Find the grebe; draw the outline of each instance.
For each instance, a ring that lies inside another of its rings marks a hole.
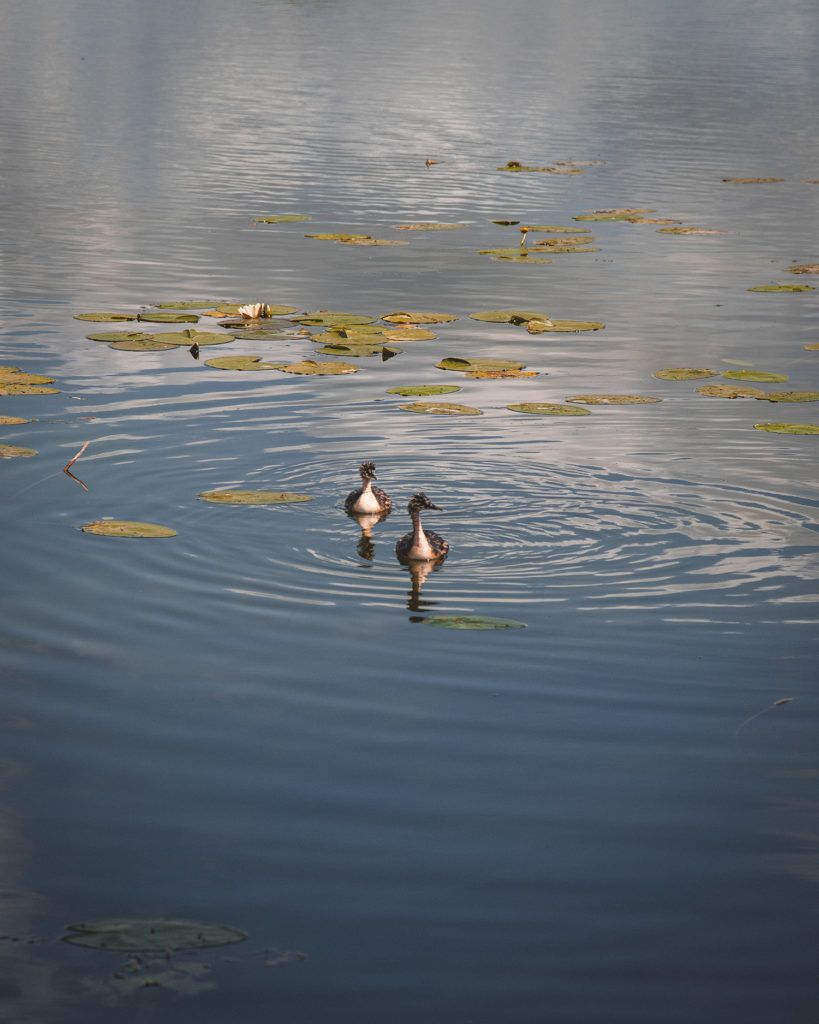
[[[381,489],[372,485],[372,481],[376,479],[375,466],[372,461],[362,462],[359,471],[363,486],[351,492],[344,501],[345,508],[349,513],[358,514],[386,513],[390,511],[392,502],[389,496]]]
[[[435,561],[444,559],[449,549],[449,543],[432,531],[424,531],[421,525],[420,512],[425,509],[442,510],[431,502],[424,493],[417,493],[411,498],[407,507],[412,521],[413,529],[396,543],[395,552],[399,560],[404,562],[417,561]]]

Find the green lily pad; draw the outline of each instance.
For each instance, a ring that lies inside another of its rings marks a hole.
[[[600,405],[650,404],[660,402],[661,399],[654,397],[637,396],[624,394],[585,394],[572,396],[565,399],[566,402],[583,404]]]
[[[451,322],[457,320],[457,316],[448,314],[429,312],[407,311],[401,311],[381,316],[382,320],[390,324],[413,325],[424,323],[436,323]]]
[[[250,371],[282,369],[285,364],[275,364],[261,361],[261,356],[233,356],[231,357],[222,357],[206,360],[204,365],[217,369],[243,371]]]
[[[265,223],[269,224],[288,223],[302,222],[310,219],[309,215],[291,214],[276,215],[254,218],[254,223]]]
[[[773,177],[728,177],[721,180],[726,183],[738,183],[742,184],[761,183],[776,183],[784,181],[785,179]]]
[[[84,532],[115,537],[140,538],[166,538],[176,536],[176,531],[165,526],[137,521],[102,520],[87,524],[79,528]]]
[[[668,368],[655,371],[653,375],[659,379],[673,381],[699,379],[718,376],[720,371],[702,368]]]
[[[103,312],[101,313],[86,313],[74,315],[74,318],[79,320],[97,322],[114,322],[133,321],[138,319],[138,314],[109,313]]]
[[[593,253],[603,251],[599,248],[591,245],[567,244],[554,243],[547,246],[540,243],[536,243],[534,248],[528,252],[547,252],[555,254],[570,253]]]
[[[113,918],[78,923],[68,927],[69,934],[63,937],[63,941],[83,947],[111,951],[164,952],[220,946],[236,943],[247,938],[247,934],[237,929],[218,924],[178,919],[166,919]]]
[[[654,209],[646,208],[617,208],[615,209],[592,211],[582,215],[574,216],[572,219],[576,221],[628,221],[632,216],[656,212]]]
[[[507,408],[512,411],[534,415],[555,416],[567,416],[590,415],[589,410],[581,407],[560,404],[558,403],[538,403],[523,403],[508,405]]]
[[[819,274],[819,263],[811,263],[813,264],[794,265],[786,268],[787,271],[796,274]]]
[[[527,225],[527,231],[535,233],[541,233],[590,234],[590,229],[580,229],[574,226],[538,225]]]
[[[785,392],[774,392],[765,394],[760,397],[772,402],[808,402],[819,401],[819,392],[815,391],[789,391]]]
[[[60,393],[58,389],[36,385],[9,383],[0,381],[0,395],[4,396],[21,395],[35,395],[56,394]]]
[[[728,379],[739,380],[756,383],[780,383],[788,381],[787,375],[770,372],[740,370],[725,371],[722,376]]]
[[[18,370],[10,372],[0,372],[0,387],[10,384],[17,385],[40,385],[54,383],[54,378],[42,375],[25,373]]]
[[[86,335],[86,339],[101,342],[144,341],[150,340],[153,336],[152,334],[138,332],[122,331],[108,331],[104,332],[98,332]]]
[[[400,224],[395,228],[406,230],[416,230],[425,231],[446,230],[460,228],[467,226],[462,223],[447,223],[425,222],[418,223]]]
[[[794,423],[762,423],[760,424],[754,424],[754,428],[759,430],[777,433],[806,435],[808,434],[819,435],[819,425],[815,425]]]
[[[464,371],[464,376],[474,379],[498,379],[521,378],[532,378],[540,374],[536,371],[527,371],[519,369],[500,369],[490,370],[481,369],[477,370],[468,370]]]
[[[306,234],[305,237],[323,240],[341,241],[360,240],[365,240],[371,237],[367,234],[338,232],[336,233],[320,233]]]
[[[30,448],[20,447],[8,444],[4,444],[0,443],[0,459],[5,458],[12,458],[19,457],[28,458],[37,454],[36,450]]]
[[[195,343],[201,347],[226,344],[231,342],[235,339],[235,335],[228,333],[204,332],[190,329],[179,332],[161,332],[153,336],[154,340],[168,345],[189,347]],[[243,334],[243,338],[248,336]]]
[[[525,368],[525,363],[516,361],[499,359],[448,357],[435,364],[439,369],[463,372],[467,371],[490,370],[520,370]]]
[[[473,407],[455,403],[441,402],[418,402],[414,403],[400,405],[399,408],[405,411],[428,414],[453,416],[464,415],[474,416],[483,414],[481,410]]]
[[[330,375],[349,374],[358,372],[360,368],[347,362],[318,362],[311,360],[305,360],[298,363],[283,365],[279,368],[285,372],[296,374],[313,375]]]
[[[287,305],[264,303],[268,311],[267,317],[278,316],[287,316],[298,311],[298,307]],[[238,316],[240,308],[249,304],[240,302],[241,303],[223,303],[218,306],[216,312],[225,316]]]
[[[527,326],[528,333],[534,334],[553,332],[576,333],[587,331],[594,331],[602,329],[606,326],[600,322],[559,319],[547,319],[545,320],[530,320]]]
[[[522,263],[523,264],[550,264],[552,261],[543,257],[532,255],[528,252],[523,250],[506,254],[499,254],[492,257],[495,261]]]
[[[323,312],[314,314],[307,314],[294,318],[294,322],[307,326],[345,327],[371,324],[375,321],[376,317],[338,312]]]
[[[146,352],[167,351],[179,347],[177,345],[165,343],[150,336],[143,338],[131,338],[112,342],[109,346],[111,349],[124,351],[137,352]]]
[[[385,346],[377,343],[358,342],[342,341],[340,340],[334,343],[325,345],[318,349],[318,352],[322,354],[339,355],[346,355],[354,357],[370,357],[381,355]]]
[[[278,492],[259,490],[227,490],[225,491],[211,491],[199,493],[198,497],[206,501],[215,503],[237,505],[263,505],[304,502],[313,500],[312,496],[305,495],[288,492]]]
[[[157,309],[184,310],[191,310],[217,307],[222,300],[182,300],[184,301],[159,303],[155,304]]]
[[[676,235],[711,235],[728,233],[721,229],[713,229],[694,227],[664,227],[658,229],[658,233],[662,233]]]
[[[196,323],[199,319],[199,315],[188,312],[164,312],[148,311],[150,312],[138,314],[137,319],[140,321],[162,323]]]
[[[697,393],[709,397],[714,397],[730,399],[745,398],[762,398],[766,397],[764,392],[756,388],[744,386],[722,385],[702,385],[696,389]]]
[[[500,323],[507,322],[515,324],[527,323],[533,320],[544,321],[548,320],[548,315],[544,313],[521,310],[492,310],[469,314],[470,318],[480,321],[496,323]]]
[[[751,292],[767,292],[778,293],[805,292],[815,290],[815,286],[803,285],[793,285],[779,284],[777,285],[756,286],[746,289]]]
[[[393,330],[388,329],[383,332],[385,337],[390,341],[402,341],[404,342],[426,340],[436,340],[436,335],[432,332],[425,329],[413,327],[407,327],[405,328],[397,328]]]
[[[242,339],[257,340],[295,340],[297,336],[295,333],[282,330],[270,330],[260,329],[258,330],[249,330],[243,331],[241,335]]]
[[[402,246],[410,243],[402,240],[381,239],[369,237],[367,238],[345,238],[337,240],[337,244],[355,246]]]
[[[505,165],[500,166],[495,169],[502,171],[519,172],[547,172],[552,168],[539,166],[523,165],[517,161],[510,161]]]
[[[518,629],[527,627],[525,623],[518,621],[480,615],[439,615],[426,617],[421,620],[424,624],[441,628],[479,630]]]
[[[32,422],[32,420],[28,419],[5,415],[0,415],[0,424],[7,425],[18,425]],[[461,390],[458,388],[454,388],[450,390]]]
[[[587,231],[585,235],[583,234],[563,236],[559,235],[553,238],[549,238],[537,239],[534,243],[535,246],[541,248],[559,248],[563,246],[588,246],[596,239]]]
[[[420,396],[424,397],[428,396],[441,395],[461,391],[461,387],[453,385],[413,385],[408,386],[401,386],[388,389],[387,393],[405,396]]]

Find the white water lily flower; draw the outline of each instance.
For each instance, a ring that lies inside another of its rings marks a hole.
[[[268,317],[271,313],[271,309],[269,305],[261,303],[243,305],[239,307],[238,312],[241,316],[247,319],[256,319],[262,317]]]

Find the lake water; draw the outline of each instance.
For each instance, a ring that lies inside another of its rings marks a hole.
[[[819,260],[819,20],[813,0],[694,2],[339,0],[5,0],[0,48],[2,363],[55,378],[58,395],[0,396],[0,414],[34,420],[0,427],[0,443],[36,448],[37,456],[1,460],[3,581],[0,597],[0,1018],[8,1022],[207,1021],[644,1024],[814,1022],[819,881],[817,438],[755,431],[755,422],[819,423],[819,405],[703,397],[699,380],[663,381],[653,373],[667,367],[773,371],[789,378],[760,390],[819,390],[818,293],[749,293],[751,286],[817,281],[786,268]],[[392,359],[354,358],[359,373],[329,378],[211,369],[204,359],[240,354],[286,363],[321,357],[307,337],[146,353],[119,352],[85,335],[112,327],[73,317],[191,299],[267,302],[377,316],[407,309],[456,315]],[[219,922],[249,933],[242,944],[140,960],[61,942],[70,923],[146,916]],[[445,510],[424,519],[450,542],[449,558],[422,580],[394,559],[409,496],[420,489]],[[595,252],[554,254],[550,265],[503,262],[477,250],[519,246],[519,228],[496,220],[592,229]],[[373,459],[394,511],[366,536],[341,506],[362,460]],[[602,392],[661,398],[657,404],[600,406],[571,419],[516,414],[506,406]],[[524,326],[475,321],[468,314],[500,307],[605,323],[598,332],[529,334]],[[391,386],[457,383],[453,399],[483,416],[411,415]],[[515,359],[538,377],[476,380],[434,366],[443,356]],[[297,491],[312,502],[251,508],[207,504],[198,493],[227,487]],[[721,234],[672,235],[651,224],[573,221],[587,211],[624,206]],[[114,540],[77,529],[102,517],[163,523],[178,532],[166,540]],[[526,623],[522,630],[472,631],[431,628],[426,618],[478,613]],[[358,232],[408,245],[360,248],[305,237],[306,232]],[[578,160],[584,173],[499,172],[511,159],[534,167]],[[406,231],[398,223],[462,223],[452,230]],[[303,223],[254,224],[254,217],[306,214]],[[770,184],[723,183],[730,176],[784,179]],[[88,442],[72,471],[88,490],[60,470]]]

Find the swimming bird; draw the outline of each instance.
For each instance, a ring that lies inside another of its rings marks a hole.
[[[363,486],[349,493],[344,502],[345,509],[351,514],[362,514],[385,513],[390,511],[392,503],[390,497],[380,488],[372,485],[372,481],[376,480],[375,466],[373,462],[367,461],[361,464],[359,471]]]
[[[411,498],[407,507],[411,518],[413,529],[397,542],[394,552],[401,562],[425,562],[443,560],[446,556],[449,549],[449,543],[433,531],[424,531],[421,525],[420,514],[425,509],[442,510],[431,502],[424,493],[417,493]]]

